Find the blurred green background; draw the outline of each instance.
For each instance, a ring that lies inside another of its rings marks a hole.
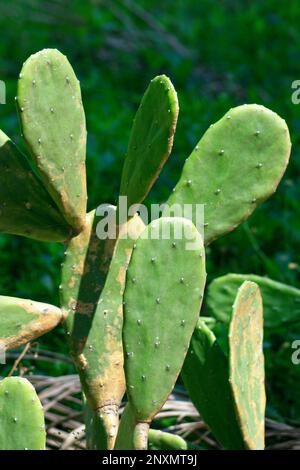
[[[288,123],[293,144],[291,163],[277,193],[244,224],[233,233],[216,242],[207,251],[208,281],[227,272],[256,273],[299,287],[300,219],[299,193],[300,161],[300,107],[291,103],[291,83],[300,77],[300,10],[298,1],[280,2],[276,0],[222,0],[150,0],[76,1],[0,0],[0,79],[5,81],[7,88],[7,105],[0,105],[0,126],[18,145],[23,146],[14,105],[17,77],[23,62],[31,54],[43,48],[57,48],[67,55],[81,83],[88,130],[87,172],[90,210],[102,202],[115,202],[118,192],[121,171],[133,117],[148,82],[157,74],[164,73],[170,77],[179,95],[180,113],[173,154],[150,195],[150,201],[164,202],[179,175],[183,163],[209,124],[217,120],[232,106],[254,102],[262,104],[279,113]],[[0,240],[0,294],[28,297],[58,305],[58,289],[63,246],[35,242],[18,237],[1,235]],[[291,363],[291,340],[300,337],[300,326],[291,325],[272,334],[265,342],[267,368],[268,414],[283,420],[300,420],[300,367]],[[40,340],[40,347],[62,353],[67,351],[62,331],[56,330]],[[31,370],[55,375],[72,371],[72,366],[58,363],[30,365]]]

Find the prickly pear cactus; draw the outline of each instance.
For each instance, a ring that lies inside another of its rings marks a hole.
[[[18,346],[37,337],[56,326],[63,317],[72,356],[77,367],[86,399],[88,423],[92,430],[91,436],[96,448],[113,449],[118,428],[118,409],[125,390],[124,361],[129,404],[124,412],[117,441],[117,448],[146,448],[150,422],[167,398],[179,374],[199,312],[205,281],[205,265],[202,239],[192,223],[185,219],[164,217],[151,223],[143,232],[171,230],[171,238],[147,237],[140,235],[145,226],[138,217],[130,217],[118,225],[115,240],[98,238],[95,211],[86,214],[86,185],[85,164],[86,130],[79,83],[67,59],[58,50],[46,49],[30,57],[24,64],[20,75],[16,99],[23,135],[31,153],[30,161],[14,146],[7,136],[0,130],[0,232],[16,234],[40,240],[66,242],[66,250],[62,273],[61,296],[62,309],[21,299],[0,297],[0,345],[6,349]],[[250,215],[257,206],[274,192],[286,167],[290,151],[289,133],[284,121],[268,109],[257,105],[245,105],[233,109],[207,131],[185,164],[182,175],[167,204],[205,204],[205,245],[232,230]],[[258,293],[254,286],[248,284],[240,290],[234,309],[231,324],[229,368],[229,382],[238,421],[246,448],[263,448],[262,428],[264,403],[261,339],[261,310]],[[135,117],[122,176],[120,196],[128,196],[128,205],[142,203],[171,152],[178,113],[177,95],[169,79],[162,74],[150,83]],[[199,370],[205,373],[210,362],[207,358],[215,354],[211,338],[204,336]],[[5,420],[0,422],[0,435],[4,447],[17,446],[17,433],[2,431],[9,408],[2,399]],[[209,391],[217,379],[224,384],[225,364],[220,370],[221,378],[211,375],[202,394],[209,399],[219,394]],[[19,401],[26,414],[29,409],[24,401],[28,395],[28,387],[21,381],[25,391]],[[135,236],[126,240],[120,235],[131,226]],[[180,229],[190,229],[189,236],[177,237],[175,232]],[[126,278],[126,271],[134,246],[134,240],[139,236]],[[35,448],[37,442],[25,445],[25,433],[21,448]],[[239,339],[247,333],[248,339],[247,348]],[[98,426],[101,443],[94,438]],[[253,383],[249,371],[258,379]],[[250,364],[247,369],[241,358]],[[35,412],[25,419],[37,416]],[[243,334],[235,338],[240,329]],[[258,348],[253,356],[254,346]],[[124,304],[125,320],[123,329]]]
[[[258,286],[254,282],[245,281],[240,288],[233,306],[233,310],[229,333],[229,364],[230,384],[236,409],[237,418],[241,428],[247,448],[251,450],[259,450],[264,449],[264,423],[266,399],[265,393],[264,378],[263,333],[263,321],[262,300]]]
[[[9,377],[0,381],[0,450],[44,450],[46,438],[43,408],[36,393],[34,388],[27,379],[16,377]]]
[[[62,311],[58,308],[52,305],[25,299],[4,296],[0,296],[0,346],[5,350],[14,349],[39,337],[56,327],[62,321],[63,317]]]
[[[16,99],[23,135],[44,183],[49,192],[66,219],[73,228],[78,231],[82,229],[85,223],[86,207],[86,178],[85,169],[86,135],[85,117],[81,97],[80,85],[66,57],[57,50],[53,49],[44,49],[28,58],[24,64],[19,77],[17,97]]]
[[[214,279],[209,286],[207,300],[209,311],[215,318],[225,323],[229,323],[231,316],[231,305],[233,304],[237,289],[244,281],[248,280],[256,283],[259,287],[262,295],[264,316],[264,324],[266,328],[275,328],[290,322],[298,322],[300,317],[300,290],[264,277],[251,274],[227,274],[227,275]]]
[[[118,409],[122,398],[125,392],[125,379],[123,369],[122,326],[123,324],[123,293],[125,282],[125,274],[134,242],[144,228],[144,224],[138,216],[134,217],[122,229],[126,227],[130,236],[123,239],[120,232],[118,241],[114,247],[115,240],[108,240],[104,242],[97,237],[96,226],[99,220],[93,211],[87,215],[87,226],[81,234],[73,238],[67,248],[62,273],[61,296],[62,308],[66,315],[66,331],[69,339],[70,349],[78,369],[85,395],[93,412],[98,414],[107,433],[107,445],[109,449],[113,448],[118,426]]]
[[[226,449],[239,450],[245,449],[244,439],[236,416],[234,402],[229,381],[229,366],[227,358],[219,346],[213,333],[200,319],[193,334],[190,346],[181,373],[182,378],[186,389],[193,403],[219,443]]]
[[[262,106],[253,104],[240,106],[232,109],[221,119],[210,127],[199,142],[185,164],[179,181],[167,202],[168,207],[174,204],[204,204],[205,219],[204,228],[204,239],[205,245],[234,229],[251,215],[255,208],[272,194],[280,181],[288,163],[291,145],[287,125],[277,114]],[[193,220],[196,226],[196,215],[194,206],[194,216]]]
[[[128,397],[135,414],[136,425],[133,438],[135,449],[147,448],[147,430],[152,419],[162,406],[173,388],[183,363],[197,319],[201,305],[206,276],[204,251],[201,237],[191,222],[181,218],[161,218],[150,223],[136,243],[127,273],[124,297],[125,305],[123,335],[123,340],[125,355],[125,371]],[[188,250],[186,246],[190,240],[194,240],[194,250]],[[170,236],[163,239],[163,234]],[[156,232],[159,238],[153,237]],[[178,239],[180,231],[183,235]]]
[[[70,235],[71,229],[63,218],[24,155],[18,149],[8,137],[0,130],[0,232],[24,236],[44,241],[52,241],[61,242],[66,240]]]
[[[176,128],[178,113],[179,109],[176,91],[168,77],[162,75],[156,77],[152,80],[145,93],[135,117],[123,169],[121,182],[120,195],[128,197],[128,207],[133,204],[141,203],[149,192],[171,152],[173,144],[173,140]]]

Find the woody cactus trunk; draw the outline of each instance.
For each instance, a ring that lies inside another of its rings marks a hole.
[[[176,92],[170,80],[164,75],[154,78],[148,86],[134,119],[121,179],[120,196],[125,196],[132,211],[124,216],[120,207],[109,206],[106,211],[115,216],[114,237],[101,236],[99,225],[106,223],[105,213],[96,209],[87,213],[87,200],[85,167],[86,145],[86,124],[79,83],[66,57],[57,50],[46,49],[31,56],[24,64],[19,77],[16,101],[23,136],[29,152],[27,157],[0,130],[0,232],[66,244],[62,272],[60,308],[28,300],[0,296],[0,341],[5,350],[17,347],[43,335],[62,322],[64,326],[71,354],[79,374],[86,405],[88,444],[90,448],[128,448],[147,449],[149,426],[172,390],[183,365],[198,320],[206,280],[204,247],[236,227],[251,215],[255,208],[275,191],[288,163],[290,148],[289,132],[285,123],[279,116],[262,106],[254,104],[235,107],[208,129],[184,164],[181,176],[170,196],[161,217],[146,225],[138,214],[138,207],[146,197],[171,153],[179,109]],[[263,380],[263,356],[253,366],[260,379],[253,384],[238,359],[240,350],[252,364],[254,350],[245,351],[235,340],[244,323],[248,326],[245,332],[261,348],[262,311],[258,288],[252,282],[239,293],[230,331],[231,355],[229,359],[231,394],[227,404],[234,416],[236,439],[223,440],[224,447],[263,448],[264,385]],[[174,204],[182,208],[184,204],[192,204],[191,220],[176,216],[168,208]],[[202,237],[198,230],[195,208],[198,203],[204,205],[205,217]],[[119,407],[126,390],[128,403],[119,429]],[[246,397],[249,408],[243,409],[243,380],[249,380]],[[151,432],[149,437],[156,442],[177,442]],[[9,422],[0,419],[0,447],[4,445],[1,439]],[[170,237],[151,237],[152,231],[159,234],[167,230]],[[187,387],[193,399],[195,388],[186,378]],[[191,376],[188,361],[184,369],[184,378]],[[212,394],[218,383],[211,379]],[[212,369],[218,368],[218,361],[211,361]],[[203,415],[211,423],[210,415],[204,411]],[[193,250],[185,248],[192,240]],[[253,409],[259,409],[259,416],[253,415]],[[202,338],[206,333],[200,324]],[[5,404],[5,393],[0,398]],[[0,403],[0,414],[4,413]]]

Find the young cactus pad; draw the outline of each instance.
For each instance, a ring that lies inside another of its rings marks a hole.
[[[24,236],[43,241],[52,241],[61,242],[66,240],[70,236],[71,229],[61,215],[55,205],[51,198],[34,172],[26,158],[6,135],[0,129],[0,232]]]
[[[293,323],[300,322],[300,290],[264,277],[250,274],[227,274],[227,275],[214,279],[209,286],[208,292],[207,303],[210,313],[217,319],[225,323],[229,323],[231,316],[231,305],[233,304],[237,289],[244,281],[248,280],[254,282],[259,286],[262,296],[263,302],[264,322],[265,328],[275,328],[285,323]]]
[[[9,377],[0,381],[0,450],[44,450],[46,438],[43,408],[36,393],[34,388],[27,379],[18,377]]]
[[[149,450],[188,450],[188,445],[186,441],[180,436],[154,429],[150,429],[148,434],[149,446]]]
[[[181,374],[185,387],[193,403],[219,443],[226,449],[239,450],[245,449],[244,441],[236,415],[232,393],[229,382],[229,367],[228,360],[219,346],[214,335],[206,325],[200,319],[193,334],[190,345]]]
[[[18,347],[41,336],[56,327],[62,320],[62,311],[57,307],[47,304],[30,300],[4,296],[0,296],[0,346],[5,350],[13,349]]]
[[[133,238],[120,238],[116,240],[100,240],[96,233],[96,225],[99,220],[94,211],[88,214],[86,227],[82,233],[71,240],[67,248],[62,274],[61,295],[62,308],[67,313],[66,329],[72,355],[77,366],[84,392],[91,408],[94,413],[98,413],[107,432],[107,445],[109,449],[113,448],[118,426],[118,409],[122,398],[125,392],[125,380],[123,366],[122,326],[123,322],[123,293],[125,282],[125,274],[134,242],[144,228],[144,224],[138,216],[131,219],[122,229],[126,227]]]
[[[230,384],[235,404],[237,417],[245,440],[246,447],[251,450],[259,450],[264,449],[264,424],[266,397],[265,395],[264,376],[263,335],[263,319],[262,300],[258,286],[254,282],[245,281],[239,289],[233,308],[232,318],[229,331],[229,364]]]
[[[24,64],[19,77],[17,103],[23,135],[46,187],[67,221],[75,230],[79,230],[85,225],[86,203],[86,178],[85,169],[86,135],[85,117],[81,97],[80,85],[69,62],[65,56],[55,49],[45,49],[29,57]]]
[[[291,145],[287,125],[277,114],[262,106],[253,104],[240,106],[232,109],[220,120],[210,127],[199,142],[185,164],[179,181],[167,202],[167,206],[175,204],[193,204],[194,216],[193,221],[197,226],[195,204],[203,204],[205,221],[204,228],[204,239],[205,245],[236,228],[239,224],[248,218],[257,206],[271,195],[276,190],[288,163]],[[163,215],[168,215],[168,207],[165,211]]]
[[[150,422],[163,405],[174,386],[187,352],[191,336],[196,324],[201,305],[206,276],[205,269],[205,257],[202,239],[190,220],[175,217],[157,219],[150,223],[140,237],[133,252],[127,273],[124,297],[125,304],[123,336],[123,342],[125,354],[125,371],[128,397],[134,412],[137,424],[134,439],[136,449],[147,448],[147,429]],[[186,249],[193,240],[193,250]]]
[[[161,75],[153,79],[147,89],[144,95],[134,120],[121,180],[120,195],[128,197],[128,207],[133,204],[141,203],[147,195],[158,176],[172,149],[178,114],[179,109],[176,91],[168,77]]]

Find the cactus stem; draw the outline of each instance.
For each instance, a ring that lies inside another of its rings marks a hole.
[[[137,424],[134,431],[134,439],[133,437],[134,442],[134,446],[135,450],[147,450],[148,444],[149,423],[143,422]]]
[[[97,410],[97,413],[104,427],[107,438],[107,450],[113,450],[114,448],[116,438],[118,430],[119,421],[118,410],[118,405],[105,405]]]

